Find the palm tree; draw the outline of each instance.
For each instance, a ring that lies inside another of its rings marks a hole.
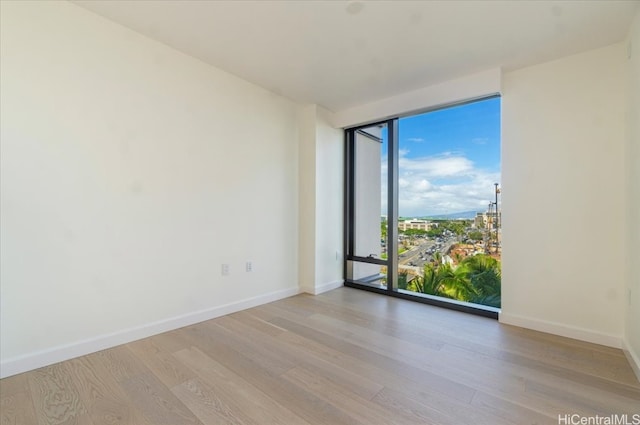
[[[479,296],[473,297],[469,302],[486,306],[494,307],[499,308],[501,307],[501,297],[498,293],[497,295]]]
[[[475,289],[476,295],[470,299],[471,302],[498,307],[500,307],[501,301],[501,276],[500,263],[495,259],[487,255],[480,254],[466,258],[463,262],[468,271],[468,275],[471,283]]]
[[[443,291],[449,297],[462,301],[469,301],[477,294],[468,276],[468,270],[462,265],[454,267],[449,264],[446,264],[439,267],[439,274],[441,275]]]
[[[418,276],[408,285],[407,289],[422,293],[490,306],[499,307],[501,303],[500,286],[500,263],[492,257],[485,255],[478,255],[464,258],[457,266],[440,263],[442,256],[437,254],[433,256],[437,264],[425,264],[423,276]]]
[[[438,272],[438,268],[437,268],[430,264],[425,264],[424,268],[424,272],[423,276],[419,276],[414,280],[417,292],[433,295],[442,296],[442,288],[441,276]]]
[[[398,289],[401,289],[406,290],[408,286],[408,275],[407,271],[400,271],[398,274]]]

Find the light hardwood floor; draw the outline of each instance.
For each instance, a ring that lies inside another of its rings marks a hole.
[[[1,380],[0,389],[2,424],[178,425],[187,424],[347,424],[351,425],[394,424],[559,424],[558,415],[605,416],[616,414],[640,414],[640,386],[623,353],[619,350],[499,324],[497,321],[342,287],[319,296],[301,295]]]

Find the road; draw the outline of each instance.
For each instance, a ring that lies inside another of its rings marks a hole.
[[[404,253],[399,255],[399,265],[412,266],[422,270],[425,263],[432,261],[432,255],[426,252],[431,248],[436,246],[436,250],[444,256],[452,246],[457,242],[455,237],[450,237],[439,243],[430,239],[422,240],[420,244],[411,248],[410,250]]]

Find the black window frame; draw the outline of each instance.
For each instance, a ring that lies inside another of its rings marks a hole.
[[[492,98],[499,97],[499,95],[492,95],[467,100],[395,117],[347,128],[343,131],[345,135],[344,194],[344,285],[350,287],[445,308],[495,319],[499,317],[500,309],[435,296],[404,291],[397,288],[398,264],[397,242],[398,234],[398,156],[399,152],[398,129],[400,117],[411,116]],[[355,150],[356,132],[377,125],[387,125],[387,167],[387,259],[357,256],[354,251],[355,231],[355,163],[356,159]],[[349,279],[349,270],[352,262],[375,264],[387,267],[386,288],[369,285],[365,282]]]

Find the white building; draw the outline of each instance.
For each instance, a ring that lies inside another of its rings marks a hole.
[[[436,226],[432,223],[426,220],[422,220],[413,218],[415,219],[410,220],[406,220],[401,222],[399,222],[398,226],[399,230],[404,231],[412,229],[421,230],[427,231]]]

